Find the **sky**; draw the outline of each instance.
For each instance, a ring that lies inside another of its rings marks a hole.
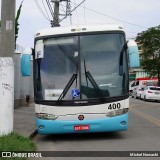
[[[132,38],[136,37],[137,33],[139,33],[151,27],[156,27],[154,26],[160,25],[160,0],[100,0],[96,1],[90,0],[85,0],[85,2],[75,10],[72,14],[72,25],[88,24],[122,24],[125,28],[127,38]],[[19,22],[20,26],[19,27],[19,34],[18,38],[17,43],[25,48],[26,47],[33,47],[34,43],[34,35],[39,29],[50,28],[50,24],[42,2],[46,3],[46,0],[24,0],[20,17]],[[65,19],[59,24],[62,26],[67,26],[71,25],[69,17]],[[84,0],[71,0],[72,9],[78,4]],[[16,11],[22,1],[23,0],[16,0]],[[45,14],[47,16],[45,17],[37,6],[37,2]],[[62,13],[64,8],[64,4],[60,5],[60,12]],[[1,5],[0,8],[1,10]]]

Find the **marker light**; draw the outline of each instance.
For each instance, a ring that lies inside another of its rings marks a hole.
[[[71,31],[74,32],[86,31],[88,29],[86,28],[72,28]]]
[[[106,113],[106,116],[109,117],[113,117],[118,116],[124,114],[126,114],[127,113],[129,109],[127,108],[123,108],[125,109],[116,110]]]
[[[37,33],[36,36],[39,36],[40,34],[41,33]]]
[[[52,114],[40,113],[36,113],[36,117],[40,119],[50,120],[54,120],[58,118],[58,116]]]

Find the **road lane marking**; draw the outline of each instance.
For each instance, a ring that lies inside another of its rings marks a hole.
[[[160,120],[159,120],[148,115],[143,113],[144,112],[137,111],[133,109],[130,109],[130,111],[148,120],[159,126],[160,126]]]
[[[144,104],[140,105],[130,105],[130,108],[134,107],[139,108],[155,108],[159,110],[160,108],[160,106],[156,105],[152,106],[149,104],[145,104],[145,107]]]

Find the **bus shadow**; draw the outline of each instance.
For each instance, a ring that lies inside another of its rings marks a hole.
[[[70,134],[62,134],[46,135],[39,135],[41,138],[41,140],[46,141],[84,141],[101,140],[108,140],[123,139],[124,137],[123,133],[121,132],[106,132],[108,133],[104,132],[106,133],[82,133],[78,134],[80,133]]]
[[[159,101],[157,100],[148,100],[145,102],[156,103],[160,103],[160,99]]]

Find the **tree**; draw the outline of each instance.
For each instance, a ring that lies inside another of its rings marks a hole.
[[[15,20],[15,43],[16,45],[16,41],[18,37],[19,27],[20,24],[18,22],[20,16],[22,5],[22,4],[24,0],[23,0],[20,5],[17,11],[16,17]]]
[[[142,52],[141,56],[140,54],[141,60],[141,64],[142,68],[144,68],[150,75],[150,77],[157,76],[158,78],[158,86],[160,86],[160,24],[159,26],[150,28],[147,30],[142,32],[137,35],[136,40],[139,46],[139,48]]]

